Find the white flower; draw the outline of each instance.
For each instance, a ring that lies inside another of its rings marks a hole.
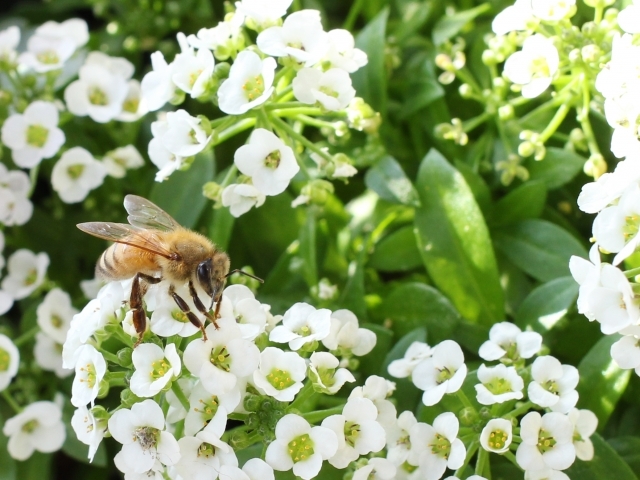
[[[60,23],[53,21],[48,21],[37,27],[36,32],[38,34],[56,38],[66,38],[71,40],[74,44],[76,48],[82,47],[88,42],[89,38],[88,26],[86,22],[79,18],[72,18]]]
[[[388,373],[394,377],[399,378],[404,378],[409,377],[412,373],[414,368],[423,360],[430,357],[432,354],[432,349],[426,343],[422,342],[414,341],[408,348],[402,359],[395,360],[390,363],[388,367]]]
[[[33,351],[36,362],[44,371],[53,371],[58,378],[64,378],[72,374],[72,371],[63,367],[62,363],[62,344],[53,339],[42,332],[37,332],[35,345]]]
[[[410,432],[411,428],[417,423],[415,416],[411,411],[408,410],[403,412],[398,416],[397,420],[390,428],[386,428],[387,450],[387,457],[394,465],[399,466],[403,464],[407,461],[411,449]]]
[[[17,54],[16,50],[20,40],[20,29],[16,26],[12,26],[0,31],[0,61],[10,62],[12,63],[16,58]]]
[[[36,254],[26,249],[19,249],[10,256],[7,263],[7,267],[8,273],[2,281],[2,289],[13,297],[14,299],[19,300],[27,297],[39,287],[43,281],[50,262],[48,255],[44,252]]]
[[[181,371],[181,361],[176,349],[175,344],[169,343],[164,350],[156,344],[150,343],[144,343],[137,346],[132,353],[132,360],[135,370],[131,378],[130,384],[130,388],[133,393],[140,397],[151,397],[156,395],[168,385],[171,381],[179,376]]]
[[[525,470],[524,475],[524,480],[570,480],[570,477],[563,472],[546,467],[545,468],[533,470],[534,469]]]
[[[96,399],[100,388],[100,384],[107,370],[106,362],[102,354],[96,350],[94,346],[86,344],[79,348],[77,364],[75,368],[76,374],[72,386],[72,392],[71,403],[76,407],[85,406]]]
[[[327,428],[319,426],[312,427],[304,418],[294,414],[287,414],[278,421],[275,431],[276,438],[266,449],[265,460],[274,470],[283,471],[293,470],[293,474],[305,480],[313,479],[319,472],[323,461],[335,455],[338,447],[338,440],[335,433]]]
[[[185,435],[194,435],[209,423],[215,417],[219,415],[224,416],[226,422],[227,412],[233,412],[240,403],[241,399],[241,392],[237,387],[224,394],[217,395],[213,395],[206,390],[200,382],[193,387],[189,400],[190,408],[186,415],[184,427]]]
[[[534,15],[539,18],[546,21],[558,21],[569,17],[570,13],[574,12],[575,0],[531,0],[531,8]]]
[[[261,391],[277,400],[291,402],[303,386],[303,381],[306,377],[306,361],[295,352],[286,352],[274,347],[267,347],[260,353],[260,364],[258,370],[253,372],[253,380],[257,388]]]
[[[18,62],[34,70],[39,73],[44,73],[49,71],[61,69],[66,61],[69,59],[76,49],[74,42],[68,38],[57,38],[36,33],[30,37],[27,43],[27,50],[18,56]]]
[[[128,90],[122,105],[122,112],[114,119],[124,122],[135,122],[145,115],[149,110],[146,101],[142,97],[141,83],[133,78],[127,82]]]
[[[107,424],[106,420],[98,420],[86,406],[82,406],[76,409],[71,419],[71,425],[75,432],[78,439],[83,443],[89,446],[88,458],[91,463],[99,446],[106,432]]]
[[[252,291],[245,285],[238,284],[226,287],[223,294],[220,315],[223,317],[232,317],[240,329],[243,338],[247,340],[254,340],[257,336],[265,331],[267,320],[267,314],[260,303],[256,299]]]
[[[174,335],[178,335],[182,337],[189,337],[195,334],[199,329],[189,321],[187,317],[177,305],[173,299],[167,295],[165,290],[162,295],[159,295],[159,302],[156,304],[150,319],[150,328],[152,332],[159,336],[168,337]]]
[[[298,350],[304,345],[311,342],[322,340],[328,336],[330,329],[330,310],[326,309],[317,310],[312,305],[300,302],[293,305],[285,314],[281,325],[276,326],[271,332],[269,338],[272,341],[278,343],[289,343],[289,347],[293,350]]]
[[[166,465],[174,465],[180,458],[180,449],[173,435],[165,430],[165,419],[161,408],[155,401],[148,399],[134,405],[129,409],[119,409],[109,418],[108,425],[109,432],[115,440],[124,445],[114,459],[116,467],[122,472],[143,473],[149,471],[157,460]]]
[[[293,0],[272,0],[268,2],[261,0],[242,0],[236,3],[236,8],[239,13],[255,22],[258,26],[263,28],[275,24],[281,17],[285,15]]]
[[[144,76],[141,83],[141,96],[147,107],[151,111],[155,111],[161,108],[174,97],[175,93],[176,87],[172,80],[174,68],[173,64],[169,65],[164,58],[162,52],[158,51],[151,54],[151,62],[153,70]]]
[[[166,420],[167,424],[174,424],[185,419],[188,413],[189,407],[185,408],[182,404],[181,401],[175,393],[174,389],[168,389],[165,393],[166,401],[170,404],[166,414]],[[197,382],[196,379],[185,376],[182,376],[176,380],[180,389],[186,398],[190,398],[194,387]]]
[[[211,50],[204,48],[200,48],[196,54],[192,49],[188,49],[177,55],[172,64],[173,68],[172,80],[175,85],[193,98],[197,98],[203,96],[207,91],[213,76],[214,66],[214,60]]]
[[[503,363],[493,367],[488,367],[483,364],[478,369],[477,376],[481,383],[475,386],[478,402],[483,405],[492,405],[496,403],[503,403],[510,400],[523,398],[522,388],[524,388],[524,383],[521,377],[517,373],[515,367],[506,367]]]
[[[12,341],[6,335],[0,334],[0,391],[5,390],[17,373],[20,359],[19,351]]]
[[[37,308],[36,312],[38,324],[42,330],[59,344],[64,343],[71,320],[74,315],[79,311],[72,306],[69,294],[58,288],[54,288],[48,292],[44,299]]]
[[[86,63],[79,70],[79,79],[73,82],[65,89],[64,96],[67,107],[72,114],[79,116],[88,116],[98,123],[105,123],[114,119],[121,114],[123,104],[129,91],[128,79],[117,72],[109,71],[108,64]]]
[[[355,96],[355,90],[353,89],[351,79],[348,73],[344,70],[337,68],[330,69],[325,72],[312,68],[302,68],[297,74],[292,83],[293,91],[296,99],[305,104],[313,104],[320,103],[326,110],[333,111],[341,110],[348,106]]]
[[[366,380],[364,386],[354,388],[350,393],[349,398],[366,398],[372,401],[378,410],[378,415],[376,419],[386,430],[390,430],[396,421],[396,410],[394,405],[386,398],[392,395],[395,389],[395,383],[387,380],[381,376],[371,375]]]
[[[363,328],[359,328],[358,320],[354,313],[346,309],[342,309],[336,311],[331,314],[331,326],[329,335],[322,341],[323,345],[330,350],[340,352],[339,355],[352,354],[358,356],[362,356],[367,354],[374,348],[376,341],[376,336],[373,331]]]
[[[346,382],[355,382],[355,378],[351,372],[345,368],[338,368],[340,363],[338,359],[330,353],[326,352],[314,352],[309,359],[309,375],[310,379],[314,385],[314,390],[323,392],[329,394],[334,394],[338,392]]]
[[[0,163],[0,221],[8,226],[25,224],[30,218],[33,212],[33,206],[31,202],[27,197],[31,189],[31,183],[28,176],[25,172],[18,170],[8,171],[5,165]]]
[[[245,113],[254,107],[262,104],[270,97],[274,90],[273,83],[275,74],[276,62],[272,57],[268,57],[263,60],[255,53],[247,49],[239,53],[229,72],[229,76],[220,86],[218,93],[219,108],[225,113],[233,115],[239,115]]]
[[[513,438],[512,427],[511,421],[501,418],[497,418],[489,421],[482,431],[480,437],[481,446],[487,451],[497,453],[504,453],[508,450]]]
[[[81,147],[73,147],[64,153],[53,168],[51,181],[53,188],[65,203],[76,203],[82,201],[88,195],[89,191],[98,187],[102,184],[106,175],[105,167],[91,155],[88,151]]]
[[[167,149],[159,138],[154,138],[149,142],[148,149],[148,154],[151,161],[160,170],[156,173],[155,180],[157,182],[162,182],[167,179],[170,175],[183,166],[185,158],[174,154]],[[155,121],[151,127],[153,133],[154,127]]]
[[[282,26],[274,26],[262,31],[258,36],[256,42],[261,51],[269,55],[277,57],[291,57],[295,63],[310,67],[316,64],[326,53],[328,46],[327,33],[323,30],[319,11],[306,9],[292,13],[285,19]]]
[[[636,373],[640,372],[640,348],[639,344],[640,332],[640,327],[633,325],[622,330],[623,336],[611,346],[610,351],[611,356],[620,368],[627,369],[635,369]]]
[[[372,458],[368,460],[368,464],[356,470],[353,475],[353,480],[391,480],[395,478],[396,472],[396,466],[388,460],[383,458]]]
[[[569,264],[570,271],[575,281],[580,285],[578,298],[577,300],[578,312],[584,315],[591,321],[595,320],[595,316],[590,301],[592,290],[600,285],[601,264],[599,252],[599,247],[596,242],[591,248],[589,253],[590,261],[577,256],[571,256]]]
[[[547,413],[543,417],[537,412],[530,412],[522,418],[520,425],[522,442],[516,452],[516,459],[521,468],[528,470],[538,470],[546,468],[557,470],[563,470],[567,468],[574,462],[576,453],[572,442],[573,428],[567,416],[556,412]]]
[[[231,184],[224,188],[221,195],[222,205],[229,208],[232,215],[237,218],[247,212],[253,207],[257,208],[263,205],[266,199],[265,194],[261,192],[251,184]]]
[[[65,141],[65,135],[58,127],[58,110],[52,102],[35,101],[26,108],[23,114],[16,113],[8,117],[2,127],[2,142],[12,150],[12,157],[17,166],[24,168],[31,168],[37,165],[44,158],[50,158],[56,154]]]
[[[434,419],[433,426],[423,423],[418,423],[411,428],[410,435],[412,447],[408,458],[410,464],[418,465],[424,470],[424,480],[436,480],[441,478],[447,468],[455,470],[463,465],[467,450],[461,440],[457,438],[459,427],[459,421],[453,413],[445,412]]]
[[[331,429],[336,435],[338,442],[337,453],[328,459],[329,463],[335,467],[341,469],[345,468],[349,463],[358,459],[360,455],[365,455],[371,452],[377,452],[384,448],[386,441],[386,434],[383,428],[376,420],[378,412],[372,401],[367,398],[350,398],[344,407],[341,415],[333,415],[323,419],[322,426]]]
[[[576,405],[578,398],[578,393],[575,389],[579,380],[579,374],[577,369],[570,365],[562,365],[559,360],[552,356],[543,356],[537,358],[533,363],[531,369],[532,380],[529,384],[528,389],[528,396],[531,401],[542,407],[549,407],[555,412],[567,413]]]
[[[134,145],[128,145],[126,146],[117,148],[106,153],[103,159],[103,164],[107,174],[115,178],[122,178],[125,176],[127,169],[135,169],[144,165],[144,160]]]
[[[212,50],[216,58],[223,61],[230,57],[235,56],[237,52],[243,49],[245,44],[241,28],[244,21],[244,17],[241,13],[237,12],[226,13],[224,21],[219,22],[215,27],[209,29],[203,28],[198,31],[197,35],[190,35],[186,38],[191,46],[200,49],[207,49]]]
[[[617,17],[618,24],[621,29],[627,33],[633,34],[640,33],[640,4],[635,0],[631,5],[625,6],[627,7],[620,11]]]
[[[559,66],[559,57],[557,49],[549,39],[539,34],[535,34],[524,41],[521,51],[513,53],[506,61],[504,67],[504,74],[512,83],[522,85],[522,96],[526,98],[534,98],[540,95],[548,88]]]
[[[275,135],[269,131],[258,127],[252,133],[248,143],[242,146],[235,152],[234,161],[240,172],[251,177],[254,187],[265,195],[278,195],[286,189],[290,181],[296,174],[300,168],[296,160],[293,150]]]
[[[227,465],[223,465],[220,469],[219,478],[223,480],[275,480],[273,468],[260,458],[250,458],[241,469]]]
[[[35,450],[45,453],[49,453],[59,450],[64,442],[66,436],[64,423],[62,421],[62,412],[60,407],[51,401],[38,401],[27,406],[22,412],[7,420],[3,428],[3,434],[9,438],[7,449],[10,455],[17,460],[25,460],[31,456]]]
[[[90,299],[96,298],[99,291],[105,285],[105,281],[103,279],[94,277],[93,279],[81,280],[80,283],[80,287],[85,298]]]
[[[595,433],[598,423],[598,419],[592,411],[584,409],[579,410],[574,408],[569,412],[567,416],[573,427],[573,444],[575,448],[577,458],[584,461],[589,461],[593,459],[594,453],[594,447],[589,437]]]
[[[180,449],[181,457],[175,468],[178,474],[184,479],[203,480],[216,479],[221,466],[226,465],[237,467],[238,463],[235,453],[229,445],[222,441],[221,437],[225,430],[227,417],[225,409],[220,406],[219,411],[223,415],[216,415],[207,425],[204,429],[193,436],[186,436],[180,439],[178,443]]]
[[[632,159],[620,161],[613,172],[603,174],[595,182],[591,182],[583,185],[581,192],[578,197],[578,205],[581,210],[587,213],[596,213],[602,210],[619,198],[628,187],[640,179],[640,161]]]
[[[330,68],[338,68],[344,70],[349,73],[353,73],[363,66],[368,62],[367,54],[361,50],[355,47],[355,43],[353,35],[347,30],[341,29],[335,29],[327,32],[328,49],[322,62],[323,67],[330,64]]]
[[[419,363],[412,372],[412,381],[419,388],[424,391],[422,398],[423,403],[428,406],[434,405],[440,401],[445,393],[454,393],[460,389],[467,373],[467,368],[464,362],[464,356],[460,347],[455,341],[446,340],[432,348],[432,356]]]
[[[497,35],[504,35],[512,31],[527,29],[527,25],[534,17],[531,8],[531,0],[516,0],[515,4],[507,7],[497,15],[492,22],[492,30]]]
[[[224,394],[235,388],[238,379],[253,374],[259,364],[260,354],[258,347],[253,343],[242,338],[240,330],[233,320],[226,318],[222,318],[218,320],[219,328],[217,330],[213,324],[208,325],[206,329],[208,340],[204,341],[199,340],[193,341],[186,347],[183,356],[184,364],[194,376],[198,377],[206,389],[213,394]]]
[[[511,360],[515,361],[521,358],[527,359],[538,353],[542,345],[542,336],[536,332],[522,332],[521,329],[514,324],[507,322],[502,322],[493,325],[489,332],[489,341],[484,342],[479,349],[479,356],[485,360],[490,361],[501,359],[505,356]]]
[[[159,139],[163,147],[173,154],[180,157],[187,157],[192,156],[202,151],[208,143],[210,138],[205,132],[200,125],[200,119],[189,115],[185,110],[181,109],[174,112],[167,112],[165,121],[157,121],[153,123],[151,127],[154,139]]]

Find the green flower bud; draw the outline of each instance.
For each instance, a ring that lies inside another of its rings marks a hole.
[[[216,201],[220,200],[221,193],[223,189],[218,183],[211,181],[210,182],[206,182],[203,186],[202,190],[203,196],[211,200]]]
[[[520,143],[518,147],[518,154],[523,157],[528,157],[534,154],[535,148],[534,144],[530,141],[526,140],[526,141]]]
[[[143,399],[133,394],[129,388],[126,388],[121,391],[120,396],[121,403],[125,408],[129,408],[135,404],[143,400]]]
[[[513,106],[509,105],[504,105],[500,107],[499,106],[498,113],[499,117],[502,121],[506,121],[512,119],[514,116],[514,110]]]
[[[118,351],[117,354],[118,359],[123,367],[130,367],[132,364],[132,354],[133,350],[130,348],[126,347]]]
[[[257,412],[261,405],[261,397],[258,395],[248,393],[244,398],[243,403],[245,410],[252,412]]]
[[[102,398],[106,397],[108,393],[110,388],[109,381],[105,378],[103,378],[100,383],[99,386],[98,394],[98,398]]]
[[[461,84],[459,88],[459,92],[462,98],[471,98],[473,94],[473,90],[471,86],[468,84],[465,83]]]
[[[592,177],[597,180],[602,175],[607,172],[607,164],[603,156],[598,153],[593,153],[589,158],[585,164],[583,168],[585,174]]]

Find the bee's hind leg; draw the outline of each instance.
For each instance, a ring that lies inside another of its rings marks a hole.
[[[175,288],[172,284],[169,289],[169,294],[173,299],[182,312],[184,313],[192,324],[200,329],[203,335],[203,340],[206,341],[207,337],[204,325],[196,315],[191,311],[189,306],[183,298],[175,292]],[[198,304],[193,299],[196,306],[199,310]],[[192,286],[190,283],[190,287]]]
[[[133,324],[138,335],[138,339],[134,345],[134,349],[141,343],[146,329],[146,315],[142,303],[142,298],[146,291],[149,284],[155,284],[161,281],[161,278],[152,277],[152,276],[141,273],[137,273],[134,277],[132,284],[129,304],[132,311],[133,319]]]

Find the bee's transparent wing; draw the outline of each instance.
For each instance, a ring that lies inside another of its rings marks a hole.
[[[129,223],[136,227],[144,229],[150,229],[166,231],[172,231],[182,227],[167,213],[159,207],[150,201],[142,197],[134,195],[127,195],[124,200],[124,207],[129,214],[128,219]]]
[[[125,224],[106,222],[88,222],[77,224],[77,227],[84,232],[102,239],[132,246],[163,257],[171,259],[175,256],[163,243],[158,236],[151,230],[141,229],[131,225]]]

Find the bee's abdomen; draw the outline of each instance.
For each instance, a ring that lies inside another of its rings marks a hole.
[[[109,280],[122,280],[130,278],[139,273],[144,273],[152,275],[158,271],[158,267],[153,258],[140,249],[123,244],[115,243],[105,250],[100,257],[96,265],[95,273],[97,277]]]

